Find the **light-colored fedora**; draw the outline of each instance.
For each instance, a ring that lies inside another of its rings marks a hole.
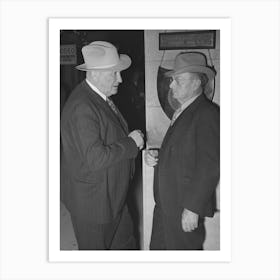
[[[111,70],[112,71],[121,71],[127,69],[131,65],[131,61],[130,57],[124,54],[119,55],[115,46],[108,42],[102,41],[95,41],[87,45],[82,48],[82,52],[84,60],[84,64],[76,66],[77,69],[83,71],[88,71],[92,70],[105,71]]]
[[[207,61],[205,56],[203,53],[197,52],[183,52],[185,53],[180,53],[176,56],[173,70],[169,71],[164,74],[168,77],[169,77],[187,72],[194,73],[203,73],[207,75],[209,80],[213,79],[215,76],[215,71],[207,65]]]

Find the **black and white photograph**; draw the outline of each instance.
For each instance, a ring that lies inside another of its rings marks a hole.
[[[0,279],[11,280],[78,280],[146,280],[246,280],[280,280],[280,221],[279,217],[280,117],[279,73],[280,69],[280,2],[276,0],[195,0],[129,0],[35,0],[0,0],[0,260]]]
[[[61,78],[60,82],[61,110],[61,249],[98,250],[134,250],[141,249],[162,250],[199,250],[206,249],[219,250],[219,221],[216,194],[220,172],[220,147],[219,78],[214,77],[219,76],[219,30],[203,31],[183,31],[177,32],[150,30],[135,31],[83,30],[61,30]],[[155,210],[147,202],[151,201],[153,194],[149,192],[150,197],[145,196],[147,207],[143,209],[143,187],[154,189]],[[143,215],[148,215],[153,212],[152,236],[148,228],[143,228]],[[146,169],[148,175],[144,183],[142,179],[142,152],[145,145],[144,162],[155,170]],[[215,222],[209,222],[206,235],[205,218],[215,216]],[[170,60],[174,60],[172,69],[163,66]],[[75,239],[70,238],[71,220]],[[143,242],[151,235],[150,245]],[[154,170],[154,183],[152,183],[152,174]],[[145,119],[145,107],[148,115]],[[152,90],[156,84],[157,91]],[[66,208],[70,213],[70,220]]]
[[[59,28],[60,46],[60,69],[59,74],[60,114],[60,150],[59,155],[60,169],[59,204],[59,250],[63,253],[71,251],[142,251],[220,252],[221,245],[220,192],[220,108],[220,78],[221,74],[220,55],[220,29],[101,29],[67,29]],[[231,185],[226,184],[227,192]]]

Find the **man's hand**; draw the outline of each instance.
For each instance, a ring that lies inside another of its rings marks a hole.
[[[153,167],[156,165],[157,165],[158,159],[158,151],[154,149],[155,150],[145,150],[144,157],[145,161],[148,166]]]
[[[199,215],[187,209],[184,209],[182,213],[182,221],[181,219],[182,227],[183,231],[188,232],[190,232],[194,230],[198,227],[198,223]]]
[[[140,131],[142,130],[135,130],[131,132],[128,136],[132,138],[135,142],[137,146],[140,150],[143,148],[144,144],[144,136],[142,132]]]

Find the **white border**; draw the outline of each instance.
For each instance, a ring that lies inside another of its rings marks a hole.
[[[231,157],[231,51],[231,24],[230,19],[225,18],[215,19],[158,18],[116,18],[112,21],[106,18],[84,19],[63,19],[53,18],[49,20],[49,260],[57,262],[183,262],[181,261],[190,262],[227,262],[231,260]],[[221,214],[220,218],[221,224],[221,247],[219,251],[130,251],[60,251],[60,203],[59,199],[60,179],[60,148],[59,137],[60,125],[59,86],[60,82],[59,67],[60,29],[97,29],[96,26],[102,26],[103,30],[110,29],[190,29],[220,29],[220,63],[221,78],[220,82],[221,102],[221,184],[220,196]]]

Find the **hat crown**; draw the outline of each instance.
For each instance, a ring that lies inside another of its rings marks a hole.
[[[99,69],[108,68],[114,66],[118,64],[120,60],[116,47],[110,43],[102,41],[96,41],[82,48],[82,52],[85,64],[87,68],[92,68],[92,69],[96,68]]]
[[[207,64],[206,59],[204,55],[200,53],[192,53],[188,52],[190,53],[182,53],[177,56],[174,63],[174,69],[175,71],[188,67],[199,66],[206,67]]]

